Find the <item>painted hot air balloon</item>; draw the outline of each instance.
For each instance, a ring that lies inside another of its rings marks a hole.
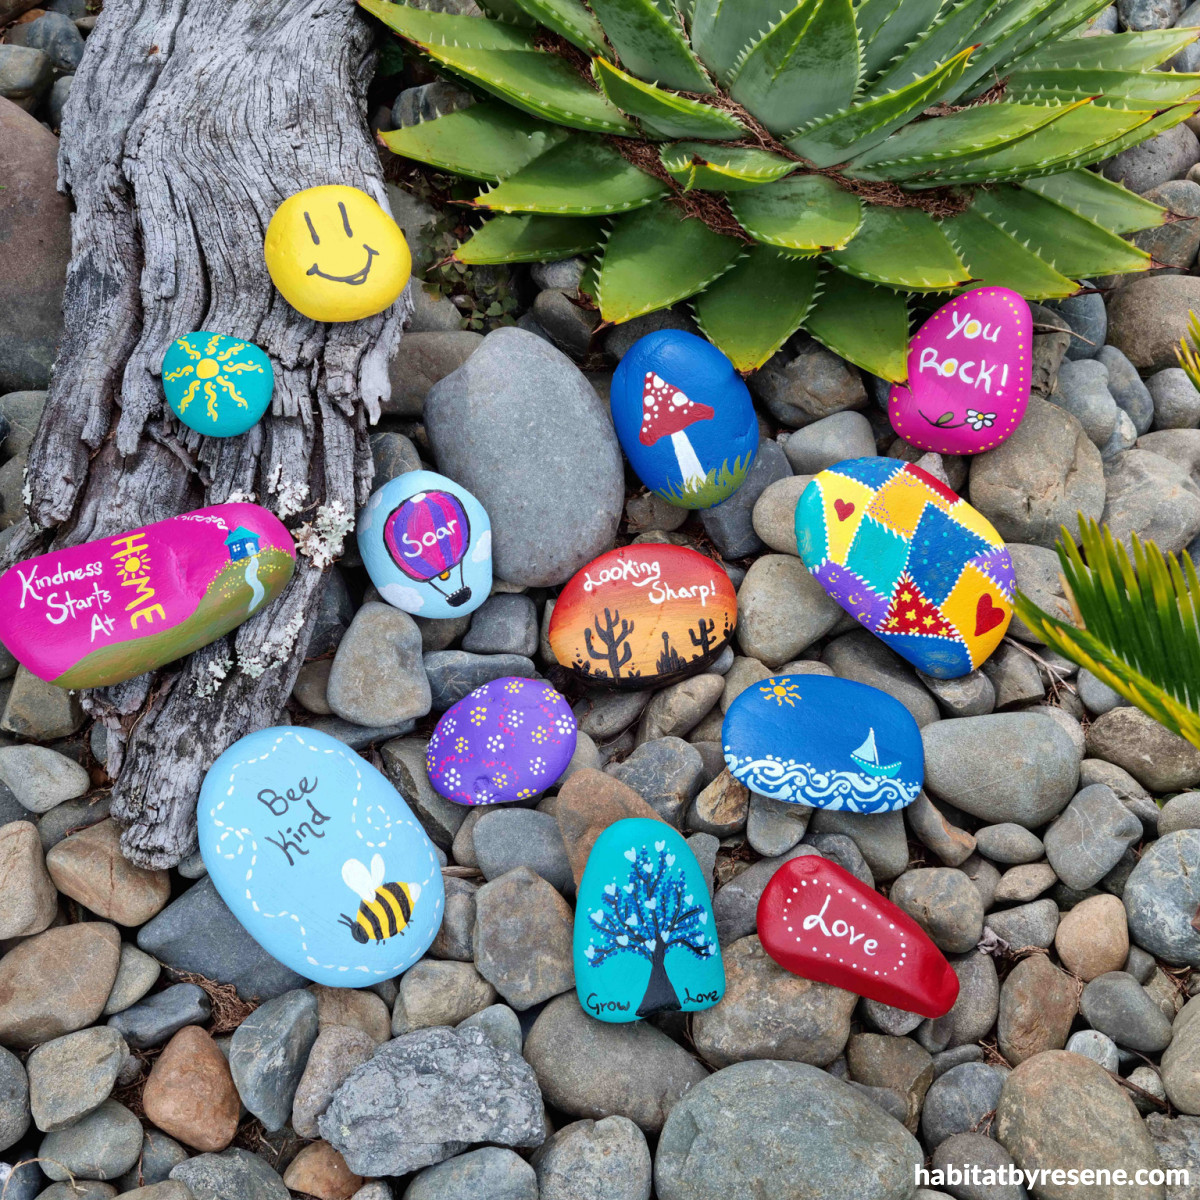
[[[401,503],[387,518],[384,530],[385,543],[392,559],[404,574],[416,580],[429,583],[455,608],[470,600],[472,590],[464,584],[462,560],[470,544],[470,526],[464,507],[456,497],[445,491],[420,492]],[[448,593],[438,586],[438,580],[453,588],[452,573],[457,566],[459,586]]]

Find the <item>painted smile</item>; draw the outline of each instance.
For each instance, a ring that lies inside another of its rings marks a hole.
[[[363,285],[369,274],[373,260],[378,253],[364,242],[363,247],[367,252],[367,259],[365,265],[356,273],[345,276],[334,276],[322,272],[315,263],[305,273],[310,276],[315,275],[328,281],[345,283],[354,286]]]

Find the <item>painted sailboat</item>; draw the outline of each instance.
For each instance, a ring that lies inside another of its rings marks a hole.
[[[880,764],[875,738],[874,729],[870,728],[866,739],[856,750],[851,753],[851,758],[867,774],[876,777],[890,778],[900,770],[902,764],[899,760],[890,764]]]

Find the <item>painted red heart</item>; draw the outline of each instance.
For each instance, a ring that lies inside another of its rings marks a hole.
[[[1006,616],[1005,611],[994,604],[990,593],[984,593],[977,602],[975,636],[982,636],[1003,622]]]
[[[947,960],[914,919],[845,870],[816,855],[789,860],[772,876],[758,904],[756,926],[764,950],[785,969],[808,979],[828,983],[906,1011],[937,1019],[953,1006],[959,991],[959,980]]]
[[[855,510],[855,503],[840,499],[835,499],[834,506],[838,519],[843,522],[851,516]]]

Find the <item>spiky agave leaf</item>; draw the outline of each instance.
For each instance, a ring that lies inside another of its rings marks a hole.
[[[754,370],[798,328],[885,380],[906,378],[907,296],[988,284],[1008,286],[1035,300],[1071,295],[1082,277],[1145,270],[1151,259],[1123,237],[1163,223],[1167,212],[1086,168],[1178,123],[1197,111],[1200,77],[1156,70],[1197,36],[1196,30],[1133,32],[1094,38],[1075,37],[1108,0],[484,0],[485,18],[442,14],[382,0],[358,2],[441,67],[489,96],[476,106],[382,136],[394,152],[481,182],[476,209],[498,213],[457,250],[462,262],[518,262],[582,252],[593,255],[587,276],[605,321],[619,322],[689,298],[701,329],[744,371]]]
[[[1153,543],[1132,538],[1132,558],[1124,546],[1114,542],[1110,530],[1080,516],[1080,549],[1064,526],[1057,548],[1063,576],[1075,608],[1076,625],[1045,612],[1020,590],[1013,601],[1018,616],[1052,648],[1086,669],[1161,724],[1200,748],[1200,580],[1188,555],[1165,554]]]

